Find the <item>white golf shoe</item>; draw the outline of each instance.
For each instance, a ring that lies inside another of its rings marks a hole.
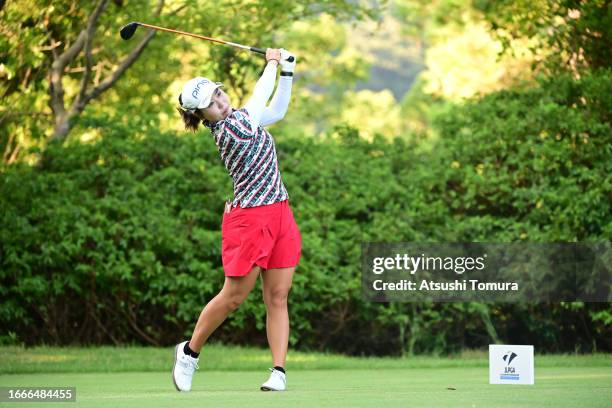
[[[175,351],[175,359],[172,374],[174,385],[178,391],[191,391],[192,380],[195,370],[198,369],[198,359],[192,357],[184,353],[184,348],[187,341],[177,344]]]
[[[269,379],[264,383],[262,385],[260,389],[263,391],[285,391],[286,387],[286,375],[282,372],[273,368],[270,369],[271,373]]]

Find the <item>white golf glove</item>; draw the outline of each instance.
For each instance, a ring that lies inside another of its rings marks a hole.
[[[289,72],[293,73],[295,68],[296,62],[296,58],[293,54],[286,50],[281,48],[280,50],[281,52],[281,61],[280,59],[281,70],[284,72]],[[291,62],[287,61],[288,57],[293,57],[293,61]]]

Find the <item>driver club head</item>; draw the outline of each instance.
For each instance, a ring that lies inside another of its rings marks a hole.
[[[122,38],[122,39],[127,40],[131,38],[134,34],[139,24],[138,22],[130,22],[120,29],[120,34]]]

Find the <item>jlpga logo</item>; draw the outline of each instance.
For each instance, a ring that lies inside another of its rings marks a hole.
[[[518,345],[501,344],[497,345],[489,345],[489,384],[534,384],[534,349],[532,345]]]
[[[517,381],[520,380],[520,374],[516,372],[516,367],[510,364],[518,355],[512,351],[508,351],[502,358],[505,363],[506,363],[504,367],[504,372],[500,374],[500,380],[513,380]]]

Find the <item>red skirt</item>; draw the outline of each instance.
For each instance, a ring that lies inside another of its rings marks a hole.
[[[301,254],[301,236],[290,207],[287,200],[273,204],[248,208],[234,207],[229,213],[224,211],[222,226],[222,259],[225,276],[246,276],[255,265],[268,269],[293,267],[298,265]]]

